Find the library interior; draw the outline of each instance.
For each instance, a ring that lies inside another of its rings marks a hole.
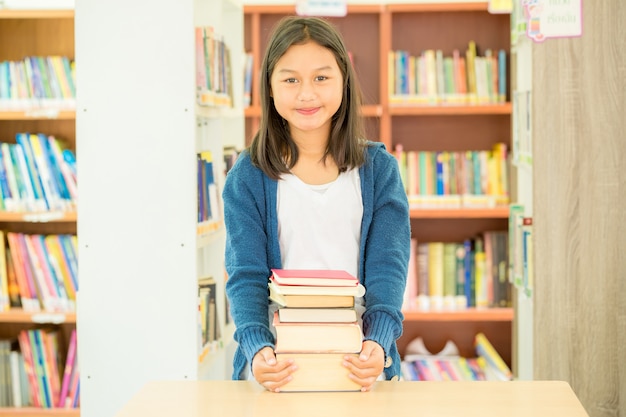
[[[509,0],[182,0],[176,2],[69,0],[0,0],[0,416],[114,417],[184,415],[373,415],[473,415],[626,417],[626,162],[626,54],[624,50],[626,7],[618,0]],[[346,374],[345,357],[359,358],[366,326],[359,301],[369,296],[357,273],[321,269],[268,269],[267,302],[277,307],[266,323],[274,333],[276,359],[298,364],[292,380],[275,393],[253,380],[232,381],[239,336],[227,291],[229,279],[225,254],[230,250],[223,192],[230,169],[247,153],[258,131],[269,128],[263,98],[267,74],[262,70],[272,32],[286,16],[318,16],[340,32],[362,95],[359,112],[367,140],[380,143],[391,156],[408,203],[407,272],[401,308],[402,330],[394,344],[401,359],[401,375],[378,381],[366,392]]]

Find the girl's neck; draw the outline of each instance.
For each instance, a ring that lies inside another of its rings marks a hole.
[[[307,184],[317,185],[329,183],[333,181],[338,177],[339,171],[334,159],[329,154],[324,160],[323,158],[327,145],[328,139],[313,138],[309,135],[308,137],[293,138],[298,147],[298,161],[290,171]]]

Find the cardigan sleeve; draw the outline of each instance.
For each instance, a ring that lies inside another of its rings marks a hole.
[[[225,265],[228,276],[226,291],[230,306],[230,311],[236,326],[235,339],[249,364],[260,349],[266,346],[274,347],[274,339],[269,327],[268,308],[268,278],[270,273],[268,263],[265,203],[263,174],[251,164],[248,155],[244,154],[238,158],[237,164],[228,172],[222,195],[224,204],[224,218],[226,229]]]
[[[369,203],[364,204],[370,211],[363,218],[372,220],[362,226],[365,234],[362,269],[363,284],[366,288],[365,300],[366,310],[363,317],[364,333],[365,339],[374,340],[382,346],[386,354],[396,353],[395,343],[402,333],[403,316],[401,311],[406,282],[410,252],[410,224],[408,200],[403,185],[395,158],[379,145],[374,152],[370,152],[369,179],[364,185],[367,189],[363,191],[365,199],[372,199]]]

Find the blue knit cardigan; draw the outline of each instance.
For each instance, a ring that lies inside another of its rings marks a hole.
[[[254,355],[265,346],[275,347],[268,316],[268,280],[271,268],[282,268],[278,235],[277,210],[277,183],[252,164],[248,153],[244,151],[227,175],[223,193],[226,234],[225,266],[229,277],[225,287],[236,329],[234,337],[239,344],[235,353],[233,379],[242,379],[246,364],[251,364]],[[400,357],[395,343],[402,333],[403,316],[401,310],[406,281],[410,248],[410,224],[408,203],[396,160],[381,143],[369,142],[366,163],[359,169],[363,204],[363,216],[361,230],[359,278],[366,289],[363,322],[364,339],[376,341],[385,350],[385,379],[397,379],[400,375]]]

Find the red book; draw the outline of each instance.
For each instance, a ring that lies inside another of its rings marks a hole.
[[[337,270],[325,269],[321,270],[305,269],[272,269],[272,280],[279,285],[312,286],[329,286],[352,287],[359,285],[358,279],[346,271],[342,270]]]

